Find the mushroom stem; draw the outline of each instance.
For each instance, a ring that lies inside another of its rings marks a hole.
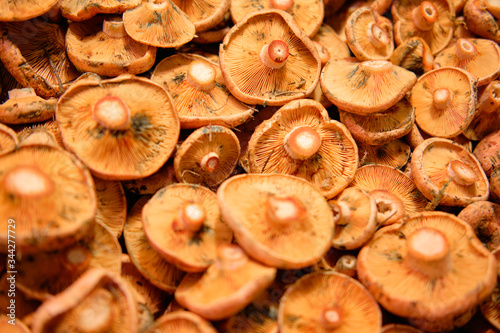
[[[212,172],[219,166],[220,160],[219,155],[214,152],[210,152],[204,156],[203,157],[200,163],[200,167],[205,171],[208,172]]]
[[[377,214],[376,218],[378,226],[382,226],[389,225],[395,223],[404,217],[405,212],[405,208],[402,200],[392,193],[388,191],[384,190],[374,190],[368,193],[375,200],[377,207]]]
[[[206,213],[204,208],[200,204],[194,203],[188,203],[182,206],[180,213],[180,220],[185,230],[192,232],[197,232],[202,226],[206,218]]]
[[[236,244],[221,244],[217,249],[217,264],[225,270],[235,270],[243,266],[248,261],[248,257],[244,251]]]
[[[434,107],[438,110],[443,110],[448,107],[451,102],[453,98],[453,93],[449,88],[445,87],[441,88],[437,88],[433,93],[433,103]]]
[[[294,1],[292,0],[269,0],[269,4],[270,8],[283,10],[284,11],[288,11],[292,8]]]
[[[459,38],[457,41],[456,48],[457,56],[459,60],[465,60],[475,57],[478,52],[477,48],[476,48],[470,40],[462,38]]]
[[[188,68],[187,73],[187,82],[193,87],[200,90],[207,91],[211,89],[215,86],[216,71],[213,65],[206,61],[200,60],[196,60],[191,62]]]
[[[476,172],[468,165],[458,160],[454,160],[449,163],[448,168],[448,173],[455,183],[466,186],[469,186],[475,183],[478,179]]]
[[[55,189],[54,184],[50,178],[43,172],[35,166],[17,166],[7,172],[4,178],[4,187],[7,193],[19,198],[36,199],[50,195]]]
[[[427,227],[423,227],[415,231],[407,237],[407,252],[406,263],[414,270],[420,272],[426,275],[430,278],[437,278],[448,272],[451,268],[451,258],[449,252],[449,245],[447,240],[443,233],[439,230]]]
[[[485,89],[478,98],[478,102],[476,107],[477,113],[486,113],[490,114],[495,113],[500,109],[500,81],[494,81],[487,85]]]
[[[112,18],[108,18],[104,19],[103,24],[103,30],[104,34],[110,37],[117,38],[121,38],[127,36],[127,34],[122,20],[121,17],[110,17]]]
[[[78,332],[87,333],[91,333],[108,332],[113,318],[112,308],[113,296],[108,290],[100,289],[95,292],[92,298],[92,302],[85,308],[80,311],[76,324]]]
[[[260,57],[262,62],[268,67],[274,69],[278,69],[284,66],[289,55],[289,51],[288,47],[286,43],[280,40],[275,40],[268,44],[263,46],[260,52]]]
[[[9,91],[8,90],[8,95],[9,99],[18,99],[28,97],[35,97],[37,96],[33,88],[29,87],[30,88],[23,88],[13,89]]]
[[[131,120],[130,111],[127,105],[123,102],[121,98],[113,96],[105,96],[98,100],[92,107],[92,116],[95,121],[101,126],[108,129],[113,130],[125,130],[129,128],[131,124]]]
[[[282,225],[284,225],[295,222],[299,222],[303,220],[306,215],[306,209],[300,200],[295,197],[287,197],[269,196],[266,203],[267,207],[267,215],[271,222]]]
[[[63,266],[71,271],[80,272],[84,270],[88,267],[91,257],[90,251],[86,247],[79,245],[66,249],[63,254],[62,259]]]
[[[373,23],[369,25],[367,33],[369,40],[376,48],[380,48],[384,47],[390,43],[390,39],[388,35],[385,30],[382,29],[378,24],[374,23]]]
[[[321,314],[320,322],[324,328],[328,330],[332,330],[338,328],[342,323],[342,312],[340,308],[338,307],[332,307],[325,309]]]
[[[356,268],[357,262],[357,260],[355,256],[351,255],[342,255],[337,261],[334,268],[334,271],[337,272],[347,275],[354,278],[357,274]]]
[[[334,202],[329,202],[330,207],[333,213],[335,221],[335,226],[344,226],[348,224],[349,224],[349,220],[351,216],[351,210],[348,204],[344,201],[338,201]]]
[[[318,152],[322,142],[322,139],[318,132],[309,125],[302,126],[296,127],[293,130],[286,134],[284,141],[284,147],[289,156],[293,159],[299,160],[303,160],[308,159]]]
[[[433,25],[437,20],[439,16],[439,12],[435,6],[431,1],[423,1],[420,6],[414,8],[413,13],[413,22],[417,28],[423,31],[427,31],[431,29]]]
[[[320,43],[316,41],[313,41],[313,43],[318,51],[318,53],[320,57],[321,65],[324,66],[330,59],[330,54],[328,50]]]

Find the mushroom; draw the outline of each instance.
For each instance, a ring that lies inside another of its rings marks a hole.
[[[347,43],[350,49],[359,61],[372,60],[389,60],[394,49],[393,32],[392,24],[390,20],[380,15],[374,10],[369,7],[361,7],[352,13],[348,18],[345,29]]]
[[[123,234],[125,243],[126,249],[131,261],[139,272],[155,286],[160,289],[170,293],[173,293],[184,277],[185,273],[166,261],[151,245],[147,238],[143,228],[142,215],[142,211],[144,206],[151,197],[146,196],[142,196],[132,207],[128,215]]]
[[[62,16],[72,21],[86,21],[98,14],[116,14],[121,13],[128,9],[134,8],[140,4],[142,0],[60,0],[60,9]]]
[[[172,100],[164,88],[148,79],[129,75],[123,75],[116,78],[101,81],[83,80],[72,85],[60,99],[57,106],[56,116],[65,146],[74,153],[87,165],[94,175],[104,179],[115,180],[128,180],[146,177],[157,171],[165,163],[172,153],[178,140],[180,125]]]
[[[213,263],[216,257],[216,248],[221,244],[230,243],[232,239],[232,234],[227,225],[221,219],[216,195],[207,188],[198,185],[188,184],[172,184],[158,191],[143,208],[142,215],[144,231],[151,245],[160,255],[180,269],[189,272],[203,272]]]
[[[359,248],[373,235],[377,226],[377,207],[375,199],[370,196],[367,192],[358,188],[351,187],[344,190],[334,199],[329,200],[328,203],[333,212],[335,223],[334,235],[332,243],[333,247],[342,250],[349,250]]]
[[[411,148],[403,139],[395,139],[395,140],[376,146],[358,143],[359,154],[360,158],[360,165],[374,164],[387,165],[397,169],[403,168],[407,163],[410,157]]]
[[[38,95],[44,98],[48,98],[62,94],[70,82],[77,78],[79,74],[66,55],[65,30],[62,26],[48,22],[39,18],[28,21],[7,23],[0,27],[0,59],[11,74],[23,87],[32,87]]]
[[[375,299],[361,283],[343,274],[332,272],[316,272],[304,276],[287,289],[280,302],[278,317],[279,328],[281,333],[318,332],[352,332],[367,333],[380,332],[382,324],[382,313]]]
[[[196,33],[204,32],[213,28],[223,21],[225,15],[229,10],[231,2],[230,0],[190,1],[172,0],[175,5],[188,16],[196,29]]]
[[[194,313],[189,311],[179,311],[181,310],[167,313],[158,318],[153,324],[144,331],[144,333],[171,332],[194,333],[217,333],[217,332],[211,323]]]
[[[468,29],[479,36],[492,40],[496,42],[500,42],[500,31],[497,21],[498,11],[495,16],[491,15],[496,12],[491,13],[489,10],[495,1],[476,0],[470,0],[465,3],[463,12]]]
[[[245,174],[231,177],[222,183],[217,192],[218,201],[221,211],[222,217],[233,231],[236,241],[251,257],[269,266],[285,269],[302,268],[315,263],[326,253],[331,246],[334,224],[333,215],[323,195],[310,183],[300,178],[282,174]],[[237,193],[245,193],[245,200],[241,200],[241,196]]]
[[[60,149],[49,146],[37,145],[27,145],[0,155],[0,247],[6,251],[11,228],[7,226],[14,223],[15,227],[16,250],[24,255],[44,251],[58,250],[74,243],[86,235],[90,228],[96,213],[96,200],[94,184],[89,172],[73,155]]]
[[[0,3],[0,8],[2,8],[0,15],[0,21],[23,21],[31,19],[42,15],[50,10],[59,0],[50,0],[33,2],[30,0],[20,0],[14,1],[6,0],[2,0]]]
[[[461,68],[469,72],[477,81],[477,87],[487,85],[497,77],[500,72],[500,48],[497,43],[490,40],[478,38],[459,38],[456,42],[436,55],[433,64],[433,68],[450,67],[456,67]]]
[[[0,105],[0,122],[7,124],[23,124],[35,122],[41,122],[49,119],[54,116],[57,99],[55,98],[51,98],[47,100],[37,96],[33,88],[24,88],[9,91],[9,98],[7,101]]]
[[[123,25],[127,34],[136,41],[148,45],[164,48],[170,48],[182,46],[192,40],[195,35],[195,26],[186,13],[181,10],[178,5],[169,0],[147,0],[137,6],[126,11],[123,15]],[[199,2],[200,5],[204,5],[204,2]]]
[[[474,155],[461,146],[447,139],[435,138],[431,138],[426,140],[414,149],[411,159],[411,163],[412,177],[415,182],[415,184],[424,196],[435,204],[438,203],[445,206],[465,206],[476,201],[487,200],[489,193],[489,185],[488,180],[481,166]]]
[[[230,129],[220,126],[213,126],[209,125],[198,129],[189,135],[187,139],[180,144],[176,151],[174,162],[174,168],[177,179],[181,182],[200,184],[210,187],[215,187],[231,175],[235,168],[240,155],[240,146],[238,138]]]
[[[147,177],[128,181],[122,181],[121,183],[125,191],[133,194],[140,195],[152,195],[162,188],[167,186],[178,182],[176,178],[172,159],[169,159],[158,171],[151,175]]]
[[[372,238],[359,252],[357,267],[358,278],[363,283],[382,306],[390,312],[399,316],[408,318],[421,329],[434,332],[453,329],[455,320],[468,313],[492,292],[496,281],[496,258],[480,242],[469,225],[452,214],[441,212],[423,212],[411,216],[404,222],[379,229]]]
[[[125,194],[121,183],[117,181],[109,181],[94,177],[97,201],[97,211],[95,220],[109,229],[110,232],[118,239],[121,235],[123,231],[127,214],[127,204]]]
[[[412,87],[415,83],[417,79],[414,73],[395,65],[388,61],[382,60],[375,60],[359,62],[351,58],[333,59],[323,68],[321,76],[321,88],[328,99],[340,109],[350,112],[364,115],[365,114],[375,113],[384,111],[395,105]]]
[[[16,289],[15,294],[15,303],[13,307],[11,300],[14,299],[12,294],[11,281],[15,279],[15,273],[7,273],[4,266],[3,272],[0,276],[0,306],[2,310],[0,313],[4,315],[10,315],[11,309],[15,310],[15,323],[18,324],[19,319],[28,324],[29,320],[28,320],[39,306],[40,306],[41,302],[27,297],[20,289]],[[3,262],[7,264],[7,256],[5,254]],[[3,333],[6,330],[2,330]]]
[[[492,252],[500,247],[500,205],[494,203],[489,201],[478,201],[470,204],[461,210],[457,217],[463,220],[472,226],[476,235],[483,244]]]
[[[500,81],[496,80],[489,84],[479,92],[476,105],[476,110],[473,118],[469,126],[465,129],[463,133],[468,139],[478,141],[482,140],[486,136],[500,128]]]
[[[248,144],[248,157],[250,173],[278,173],[294,175],[305,179],[311,183],[328,198],[335,196],[343,190],[350,182],[358,166],[358,159],[357,146],[346,127],[336,120],[330,120],[326,110],[320,103],[305,98],[289,102],[276,111],[270,119],[263,122],[255,130]]]
[[[387,324],[382,327],[382,329],[381,333],[424,333],[424,332],[412,326],[401,324]]]
[[[492,200],[497,203],[500,204],[500,168],[495,168],[492,172],[490,178],[490,188]]]
[[[480,311],[484,318],[492,325],[497,329],[500,329],[500,321],[499,317],[500,305],[500,282],[498,281],[492,293],[484,302],[480,304]]]
[[[69,25],[66,35],[67,54],[72,63],[81,71],[87,71],[96,73],[103,76],[117,76],[124,73],[135,74],[143,73],[148,70],[154,65],[156,57],[156,47],[143,44],[132,39],[127,33],[121,16],[96,16],[95,18],[82,22],[74,22]]]
[[[312,42],[294,23],[292,16],[281,10],[263,10],[247,16],[236,24],[227,34],[219,48],[220,66],[228,89],[236,98],[245,103],[268,105],[282,105],[291,100],[303,98],[311,94],[319,80],[321,68],[321,62],[316,48]]]
[[[433,70],[420,76],[411,91],[410,103],[415,109],[415,121],[421,130],[432,136],[448,138],[457,136],[463,132],[470,124],[475,114],[476,92],[476,81],[472,75],[465,70],[453,67],[446,67]]]
[[[428,44],[420,37],[411,37],[402,42],[393,52],[390,57],[390,61],[395,65],[402,67],[414,73],[419,76],[433,69],[434,57]]]
[[[45,122],[31,125],[23,127],[23,129],[18,132],[17,135],[20,141],[24,144],[27,142],[33,142],[32,141],[39,142],[45,144],[53,144],[58,147],[64,149],[64,144],[62,140],[57,122],[54,120],[50,120]]]
[[[409,133],[405,137],[405,139],[410,146],[413,151],[420,143],[422,143],[426,139],[431,138],[432,136],[424,132],[419,129],[418,125],[414,124]],[[464,147],[467,151],[472,152],[472,142],[462,134],[458,135],[458,136],[450,138],[450,140]]]
[[[177,302],[191,311],[209,320],[221,320],[237,313],[251,303],[256,296],[267,288],[273,281],[277,272],[276,268],[265,266],[253,260],[236,244],[222,244],[217,249],[217,260],[209,266],[206,272],[201,275],[192,273],[186,275],[175,292],[175,298]]]
[[[452,2],[448,0],[434,0],[430,1],[414,0],[403,1],[395,0],[392,5],[391,11],[394,24],[394,35],[397,46],[407,39],[415,36],[420,37],[430,46],[432,54],[435,55],[448,46],[453,37],[454,27],[453,21],[455,17],[455,13]]]
[[[218,125],[230,127],[240,125],[249,119],[255,111],[253,107],[243,104],[228,92],[224,79],[221,72],[220,66],[206,58],[198,55],[178,53],[162,60],[156,67],[150,79],[161,85],[168,90],[173,99],[175,107],[179,116],[182,128],[197,128],[209,125]]]
[[[312,40],[317,42],[324,46],[327,50],[330,59],[334,59],[350,57],[350,50],[348,46],[345,42],[341,40],[339,36],[331,26],[325,23],[322,23],[317,32],[313,37]],[[332,2],[338,2],[337,0]]]
[[[32,328],[32,333],[59,332],[86,332],[129,333],[138,332],[138,311],[133,292],[124,280],[118,276],[103,269],[94,268],[88,271],[62,292],[46,301],[38,308],[33,317]]]
[[[483,138],[476,146],[473,151],[474,156],[477,158],[486,174],[489,177],[494,169],[500,166],[500,129],[491,133]]]
[[[19,140],[18,136],[13,129],[1,123],[0,124],[0,154],[2,154],[8,151],[12,150],[19,144]]]
[[[3,63],[0,60],[0,101],[4,101],[8,99],[8,91],[15,89],[22,88],[21,84],[17,82],[17,80],[10,73],[5,67]]]

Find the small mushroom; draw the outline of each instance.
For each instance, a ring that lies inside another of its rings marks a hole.
[[[20,0],[14,1],[6,0],[2,0],[0,3],[0,8],[2,8],[0,15],[0,21],[6,22],[11,21],[23,21],[31,19],[44,14],[50,10],[59,0],[49,0],[39,1],[33,2],[29,0]]]
[[[60,9],[62,16],[72,21],[86,21],[98,14],[118,14],[135,7],[141,3],[141,0],[60,0]]]
[[[125,194],[121,183],[117,181],[109,181],[94,177],[97,201],[97,211],[95,220],[109,229],[110,232],[118,239],[121,235],[123,231],[127,214],[127,204]]]
[[[325,47],[329,55],[329,59],[334,59],[350,57],[350,51],[348,45],[343,41],[340,38],[330,25],[322,23],[317,32],[313,37],[312,40],[319,43]],[[332,2],[338,2],[337,0]]]
[[[222,183],[217,192],[218,201],[222,216],[234,233],[234,237],[240,246],[253,258],[267,265],[284,269],[301,268],[314,264],[326,253],[331,246],[334,224],[333,215],[323,195],[310,183],[300,178],[282,174],[245,174],[231,177]],[[241,196],[237,193],[245,193],[245,200],[241,200]]]
[[[474,117],[469,126],[465,129],[463,133],[468,139],[478,141],[482,140],[486,136],[500,128],[500,81],[495,80],[482,89],[478,95]]]
[[[12,150],[19,144],[19,140],[18,136],[14,130],[7,126],[1,123],[0,124],[0,154],[2,154],[8,151]]]
[[[217,333],[217,332],[211,323],[194,313],[189,311],[182,311],[180,310],[167,313],[158,318],[155,322],[144,331],[144,333],[176,332],[189,333]]]
[[[32,139],[36,139],[33,141],[48,144],[54,144],[60,148],[65,149],[64,144],[62,140],[57,122],[54,120],[50,120],[45,122],[31,125],[23,127],[17,134],[19,138],[20,142],[26,143],[26,141],[30,142]]]
[[[486,174],[489,177],[494,169],[500,166],[500,129],[484,137],[476,146],[473,151],[474,156],[477,158]]]
[[[57,99],[55,98],[51,98],[47,100],[37,96],[33,88],[24,88],[8,91],[9,98],[7,101],[0,105],[0,122],[7,124],[22,124],[46,121],[54,116]]]
[[[478,201],[470,204],[460,211],[460,213],[456,216],[471,225],[480,241],[492,252],[500,247],[500,205],[494,203],[489,201]]]
[[[463,12],[467,26],[472,32],[484,38],[492,40],[496,42],[500,42],[500,32],[496,17],[489,12],[489,8],[491,8],[491,4],[495,3],[495,1],[476,0],[467,0],[463,9]]]
[[[191,311],[209,320],[221,320],[239,312],[249,304],[274,281],[277,269],[265,266],[253,260],[236,244],[225,244],[218,247],[216,261],[208,267],[207,271],[203,275],[197,274],[187,274],[175,292],[175,298],[177,302]]]
[[[402,42],[393,52],[390,57],[390,61],[395,65],[402,67],[413,72],[418,76],[433,69],[434,57],[428,44],[420,37],[411,37]]]

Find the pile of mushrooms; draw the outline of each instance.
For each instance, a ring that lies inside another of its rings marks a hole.
[[[500,20],[500,3],[490,0],[204,0],[0,0],[0,332],[134,333],[181,332],[275,333],[500,332]]]

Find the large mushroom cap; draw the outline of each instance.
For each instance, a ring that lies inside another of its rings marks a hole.
[[[281,10],[263,10],[247,16],[230,30],[225,37],[219,51],[222,72],[228,88],[234,96],[243,102],[253,104],[282,105],[291,100],[306,97],[312,93],[318,82],[321,69],[321,62],[316,48],[312,41],[294,24],[292,16]]]
[[[377,231],[369,243],[362,248],[358,256],[358,277],[383,307],[399,316],[408,317],[423,326],[437,322],[453,322],[453,317],[463,314],[473,308],[488,295],[492,292],[496,282],[496,258],[480,242],[469,225],[451,214],[442,212],[425,212],[411,216],[402,224],[397,224],[383,228]]]
[[[333,215],[323,195],[312,185],[303,179],[292,176],[280,174],[248,174],[234,176],[222,183],[217,192],[218,200],[223,218],[234,232],[235,239],[246,251],[249,255],[261,262],[271,266],[288,269],[305,267],[318,261],[330,248],[333,234]],[[241,200],[241,193],[245,193],[245,199]]]
[[[59,0],[46,0],[42,1],[18,0],[14,1],[8,0],[2,0],[0,3],[1,12],[0,10],[0,21],[23,21],[31,19],[41,15],[49,11]]]
[[[228,12],[231,2],[230,0],[202,0],[204,1],[194,0],[187,1],[181,0],[172,0],[173,3],[179,7],[181,11],[185,13],[193,23],[197,33],[204,32],[216,27],[219,23],[223,21],[225,14]]]
[[[141,178],[151,175],[165,163],[175,148],[180,130],[179,121],[169,94],[159,85],[146,78],[124,75],[116,78],[102,81],[84,80],[74,84],[60,99],[57,106],[56,115],[64,142],[67,148],[75,153],[91,170],[95,175],[106,179],[123,180]]]

